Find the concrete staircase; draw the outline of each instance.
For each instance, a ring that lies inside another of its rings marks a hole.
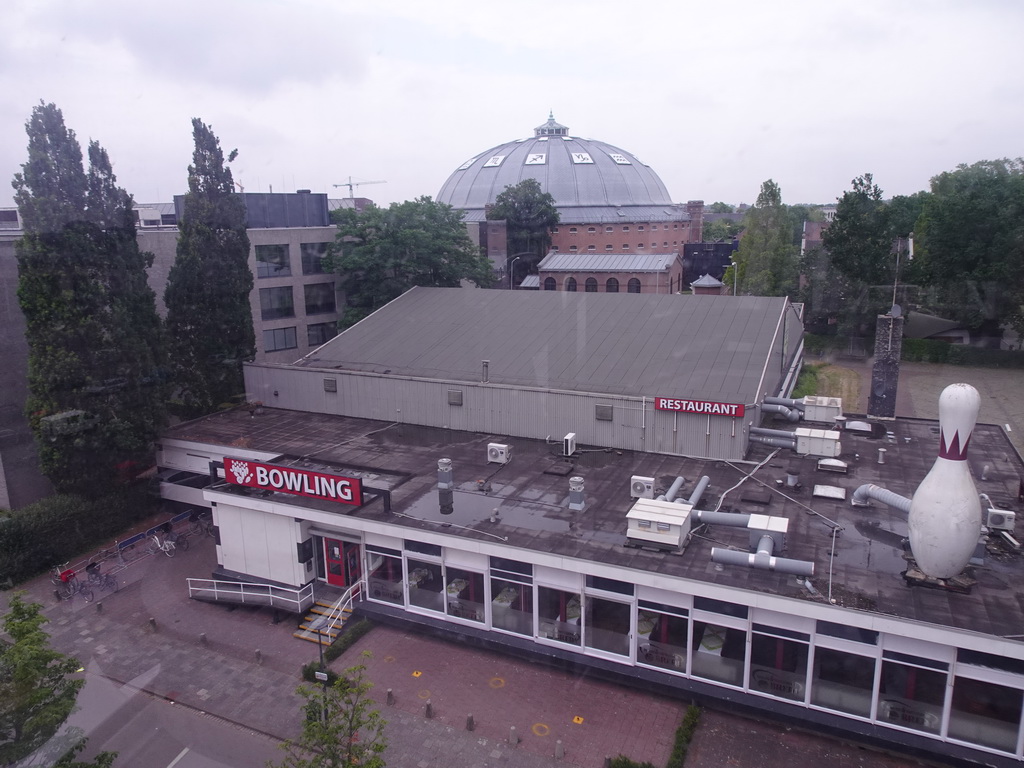
[[[331,644],[340,633],[344,624],[352,613],[351,605],[339,611],[337,602],[331,602],[319,597],[310,608],[305,618],[293,634],[294,637],[316,643]]]

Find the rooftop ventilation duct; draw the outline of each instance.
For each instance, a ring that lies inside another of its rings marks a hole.
[[[585,506],[584,497],[584,478],[577,476],[569,477],[569,485],[570,489],[569,496],[569,508],[576,511],[582,510]]]
[[[654,499],[639,499],[627,514],[627,539],[626,546],[651,548],[666,551],[678,550],[685,543],[685,534],[689,532],[691,507],[685,504]]]
[[[452,459],[448,458],[442,458],[438,460],[437,481],[437,487],[440,489],[449,489],[453,487]]]
[[[670,502],[674,501],[679,491],[685,483],[685,478],[682,476],[677,476],[665,494],[660,495],[656,498],[660,501],[665,501]]]
[[[910,510],[911,500],[874,484],[864,484],[856,489],[851,500],[852,506],[869,506],[872,499],[880,502],[908,514]]]
[[[777,397],[765,397],[763,401],[766,404],[775,404],[784,406],[791,409],[794,409],[802,413],[805,409],[805,404],[803,400]]]
[[[784,405],[776,403],[768,403],[766,397],[766,402],[761,406],[762,412],[780,414],[786,419],[791,422],[798,422],[801,418],[801,414],[798,410],[790,408]]]
[[[701,477],[686,503],[692,506],[696,506],[700,501],[705,491],[710,483],[710,477],[705,475]]]
[[[788,518],[751,514],[747,526],[750,532],[752,552],[746,553],[714,547],[711,552],[712,561],[720,564],[737,565],[766,570],[773,570],[805,577],[814,576],[814,563],[773,556],[774,549],[782,547],[788,527]]]

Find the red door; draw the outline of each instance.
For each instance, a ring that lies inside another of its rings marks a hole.
[[[357,582],[361,575],[360,560],[360,545],[335,539],[324,538],[326,573],[326,579],[329,584],[342,587],[349,586]]]

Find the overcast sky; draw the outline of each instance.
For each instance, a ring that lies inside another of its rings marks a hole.
[[[557,0],[498,3],[481,0],[277,0],[181,0],[159,3],[118,0],[5,0],[0,58],[0,205],[12,205],[9,181],[26,158],[25,120],[39,100],[56,103],[82,143],[95,138],[108,150],[120,183],[140,202],[169,201],[186,190],[193,116],[210,123],[226,150],[240,150],[232,171],[247,191],[293,191],[299,187],[346,197],[345,180],[388,182],[357,188],[356,193],[383,204],[437,193],[449,174],[468,159],[506,141],[529,136],[551,111],[576,136],[602,140],[636,154],[660,175],[674,200],[752,202],[765,178],[780,183],[785,203],[832,203],[858,174],[870,171],[888,196],[926,189],[931,176],[967,162],[1024,155],[1024,3],[1017,0],[862,0],[722,2]]]

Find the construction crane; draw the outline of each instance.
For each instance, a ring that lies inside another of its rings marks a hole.
[[[333,188],[347,187],[349,191],[349,197],[354,199],[354,188],[362,185],[388,183],[384,180],[375,180],[358,182],[354,182],[350,175],[347,182],[339,184],[333,184]]]

